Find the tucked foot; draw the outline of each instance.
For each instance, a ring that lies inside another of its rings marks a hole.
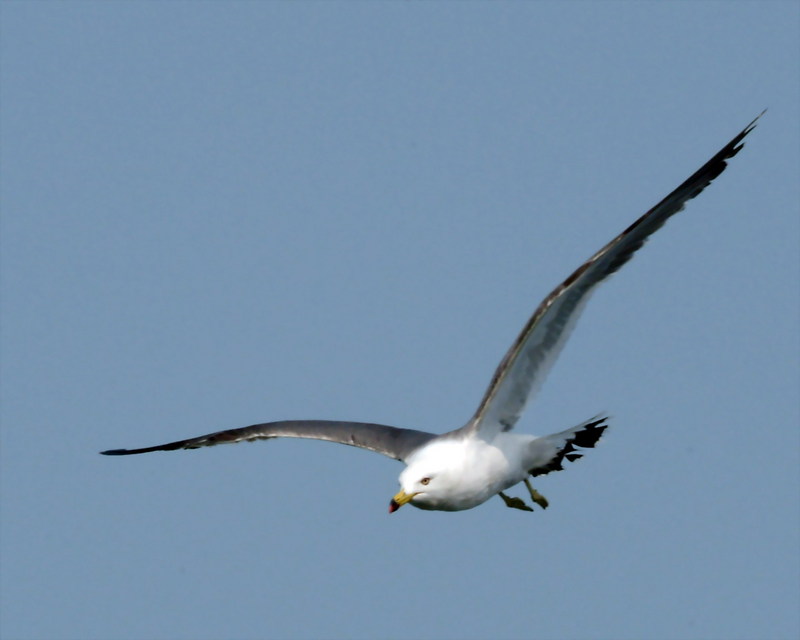
[[[531,499],[543,509],[547,508],[549,504],[548,500],[541,494],[532,486],[527,478],[523,480],[530,494]]]
[[[499,496],[503,499],[507,507],[518,509],[520,510],[532,512],[534,510],[524,503],[522,499],[516,497],[512,497],[508,496],[502,492],[499,492]]]

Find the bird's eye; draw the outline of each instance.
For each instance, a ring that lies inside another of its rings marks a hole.
[[[428,485],[431,479],[430,477],[426,477],[422,479],[421,479],[420,483],[423,485]]]

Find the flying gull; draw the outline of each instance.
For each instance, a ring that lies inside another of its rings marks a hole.
[[[498,366],[474,416],[462,427],[440,435],[416,430],[369,423],[316,420],[291,420],[252,425],[145,448],[108,450],[101,453],[116,456],[175,450],[282,437],[305,438],[329,441],[371,450],[407,464],[399,477],[400,491],[390,500],[389,513],[408,503],[425,510],[459,511],[476,507],[498,494],[510,508],[533,511],[522,499],[505,495],[504,490],[524,482],[532,501],[545,509],[547,501],[531,484],[528,478],[562,470],[564,461],[572,462],[582,457],[582,450],[594,447],[607,427],[607,418],[597,417],[564,431],[542,437],[511,433],[525,406],[550,369],[594,288],[626,263],[656,230],[723,172],[729,160],[742,148],[745,136],[753,129],[760,115],[676,189],[585,262],[542,301]]]

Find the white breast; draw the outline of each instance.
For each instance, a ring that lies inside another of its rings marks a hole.
[[[484,502],[501,491],[519,482],[527,476],[530,460],[530,444],[535,438],[529,435],[501,433],[490,443],[478,438],[438,440],[423,448],[408,459],[408,466],[400,476],[400,482],[404,490],[410,490],[419,479],[426,476],[434,477],[427,489],[411,502],[419,508],[452,511],[472,508]]]

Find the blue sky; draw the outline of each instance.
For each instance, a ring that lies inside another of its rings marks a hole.
[[[2,8],[2,521],[2,637],[14,639],[499,638],[789,639],[800,634],[799,341],[800,10],[798,3],[300,3],[4,2]],[[547,434],[607,411],[614,419],[602,444],[581,462],[537,482],[552,507],[530,514],[506,509],[498,499],[465,513],[386,512],[402,465],[367,452],[318,442],[282,441],[118,459],[97,456],[99,449],[148,445],[256,422],[292,418],[355,419],[441,432],[459,426],[472,414],[497,363],[539,301],[580,263],[700,166],[765,107],[769,110],[725,173],[596,293],[554,370],[517,428]]]

